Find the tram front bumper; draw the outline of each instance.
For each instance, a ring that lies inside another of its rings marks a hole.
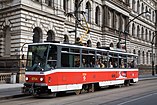
[[[47,85],[44,83],[24,83],[24,87],[22,87],[22,93],[27,94],[28,94],[32,95],[37,96],[41,94],[50,93],[50,90],[49,90]]]

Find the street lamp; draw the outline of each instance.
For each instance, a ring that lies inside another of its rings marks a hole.
[[[125,43],[125,50],[127,53],[126,41],[126,37],[128,34],[128,27],[130,23],[143,14],[147,13],[151,14],[150,13],[149,11],[144,11],[146,12],[143,12],[138,15],[131,20],[127,23],[124,30],[125,40],[124,45]],[[124,43],[120,43],[121,39],[120,37],[121,37],[119,34],[119,44],[123,44]]]

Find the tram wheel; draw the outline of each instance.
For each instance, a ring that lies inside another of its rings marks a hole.
[[[81,89],[77,90],[75,90],[75,94],[77,95],[81,94]]]
[[[130,86],[130,80],[125,80],[124,85],[126,86]]]
[[[88,88],[89,86],[88,92],[94,92],[95,91],[94,84],[89,84]]]

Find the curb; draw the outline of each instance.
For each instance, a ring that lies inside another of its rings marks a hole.
[[[157,79],[157,76],[153,77],[150,77],[146,78],[148,77],[143,78],[139,78],[139,81],[150,80]]]

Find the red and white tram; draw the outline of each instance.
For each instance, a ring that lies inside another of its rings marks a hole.
[[[127,85],[131,83],[134,83],[138,81],[138,69],[136,68],[137,60],[137,55],[120,51],[95,48],[88,47],[75,45],[55,43],[35,43],[33,44],[29,44],[28,47],[27,61],[26,72],[26,77],[25,75],[26,82],[24,83],[23,92],[35,95],[49,94],[53,93],[55,94],[59,92],[64,92],[73,90],[74,91],[78,94],[82,92],[84,89],[84,91],[93,92],[96,88],[105,86],[116,85],[120,85],[124,84]]]

